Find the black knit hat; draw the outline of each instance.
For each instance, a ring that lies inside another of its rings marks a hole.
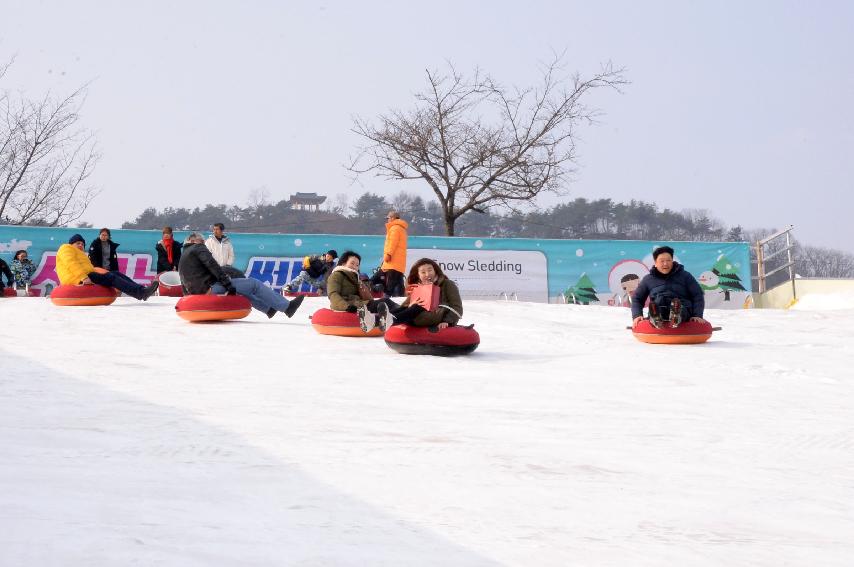
[[[73,244],[76,242],[82,242],[85,246],[85,239],[78,233],[76,233],[69,238],[68,243],[69,244]]]

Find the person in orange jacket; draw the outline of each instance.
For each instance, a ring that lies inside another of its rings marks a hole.
[[[386,297],[394,296],[400,297],[405,295],[404,284],[404,273],[406,269],[407,235],[408,223],[400,218],[399,212],[392,210],[387,213],[386,236],[383,253],[383,261],[380,269],[385,276],[384,293]]]

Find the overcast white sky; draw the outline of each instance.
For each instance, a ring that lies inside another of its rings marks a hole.
[[[424,69],[441,67],[446,59],[465,71],[478,65],[504,83],[528,85],[537,79],[537,63],[566,48],[569,67],[586,74],[608,60],[627,68],[631,83],[622,95],[600,92],[588,101],[606,111],[600,125],[582,129],[580,169],[568,197],[650,200],[673,209],[705,208],[725,222],[751,228],[794,224],[802,242],[854,251],[854,234],[849,220],[854,209],[854,2],[801,2],[482,2],[434,1],[427,3],[379,2],[121,2],[0,1],[0,60],[17,57],[1,87],[40,97],[48,90],[63,94],[91,81],[82,115],[84,124],[95,131],[103,157],[93,179],[103,190],[83,218],[97,225],[118,226],[150,206],[199,206],[211,201],[245,205],[251,190],[266,186],[275,202],[299,190],[329,195],[370,190],[391,196],[403,189],[431,197],[426,187],[365,178],[355,187],[343,167],[359,141],[350,131],[353,115],[372,117],[392,107],[406,107],[424,83]]]

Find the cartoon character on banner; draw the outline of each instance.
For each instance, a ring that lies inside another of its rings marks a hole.
[[[608,301],[608,305],[630,307],[633,300],[633,295],[641,280],[649,271],[650,267],[639,260],[630,259],[618,262],[611,268],[608,278],[609,287],[613,295]]]

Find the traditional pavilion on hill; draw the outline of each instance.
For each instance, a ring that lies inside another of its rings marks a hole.
[[[292,209],[299,210],[318,211],[321,204],[326,200],[326,196],[321,196],[315,193],[301,193],[299,192],[290,196],[289,201],[291,205]]]

